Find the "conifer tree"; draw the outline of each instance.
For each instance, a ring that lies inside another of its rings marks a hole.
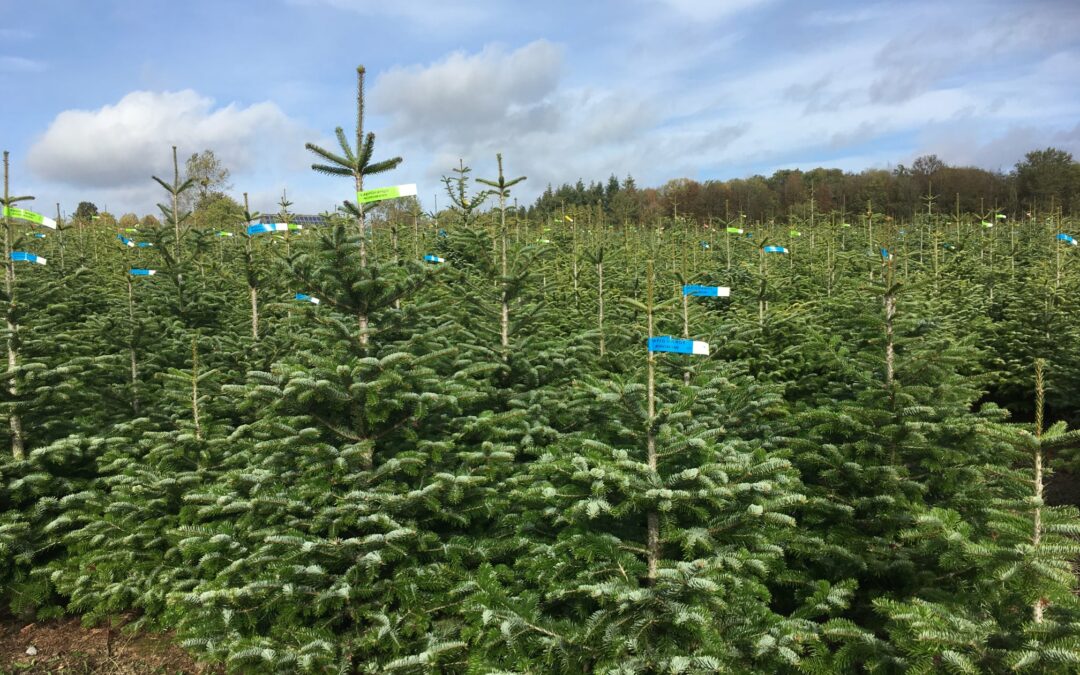
[[[163,227],[168,228],[171,224],[172,232],[171,242],[159,235],[162,253],[177,287],[178,309],[182,313],[184,308],[183,289],[183,264],[182,247],[183,227],[192,212],[181,210],[180,201],[183,194],[195,186],[195,181],[191,177],[181,183],[179,171],[176,146],[172,146],[174,177],[172,183],[167,183],[156,176],[151,177],[170,194],[171,204],[157,204],[165,218]],[[172,256],[169,255],[168,244],[172,243]]]
[[[508,286],[510,282],[508,275],[506,219],[506,202],[510,188],[527,178],[523,176],[509,180],[504,177],[502,163],[502,156],[499,152],[497,159],[499,174],[497,180],[476,179],[480,183],[492,187],[499,200],[499,213],[500,220],[499,231],[500,270],[502,289],[501,298],[500,333],[501,346],[505,354],[509,349],[509,293]]]
[[[327,163],[314,163],[311,168],[317,172],[333,176],[352,176],[357,194],[363,190],[365,176],[381,174],[394,169],[402,162],[402,158],[398,157],[376,162],[372,161],[375,136],[373,132],[364,133],[364,83],[365,69],[360,65],[357,69],[358,82],[357,87],[357,115],[355,145],[351,147],[341,127],[334,129],[343,154],[336,154],[311,143],[304,146]],[[365,235],[364,204],[360,203],[354,205],[345,202],[355,218],[360,254],[360,268],[364,271],[368,265]],[[360,313],[357,317],[359,324],[359,341],[365,346],[368,342],[368,317],[366,313]]]
[[[14,371],[18,368],[18,325],[15,319],[16,307],[15,287],[16,273],[12,255],[14,235],[13,225],[9,211],[15,204],[32,199],[32,196],[11,196],[9,185],[9,153],[5,150],[3,154],[4,188],[3,202],[1,202],[4,231],[4,259],[5,275],[6,325],[8,394],[13,398],[19,395]],[[17,413],[8,413],[11,432],[11,450],[14,458],[19,461],[25,457],[25,446],[23,436],[22,421]]]

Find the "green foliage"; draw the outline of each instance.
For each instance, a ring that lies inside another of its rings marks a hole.
[[[797,227],[731,218],[752,237],[678,221],[611,224],[600,217],[637,187],[614,180],[599,191],[601,207],[533,218],[510,206],[500,158],[500,176],[472,195],[463,161],[448,182],[452,217],[385,208],[367,222],[359,204],[346,203],[318,229],[245,237],[251,206],[210,194],[189,216],[179,200],[193,185],[174,172],[161,223],[143,222],[134,238],[154,246],[126,247],[104,228],[71,228],[38,240],[7,221],[8,247],[33,247],[50,266],[7,266],[5,337],[14,355],[0,388],[0,496],[0,598],[21,617],[77,613],[90,624],[134,615],[137,625],[174,630],[187,648],[232,672],[562,673],[851,672],[1072,672],[1080,659],[1080,617],[1075,578],[1080,518],[1072,505],[1048,502],[1040,487],[1078,471],[1080,371],[1069,351],[1080,333],[1071,299],[1078,280],[1074,249],[1053,238],[1074,225],[1056,215],[1015,221],[928,212],[900,223],[873,210],[843,220],[808,216]],[[340,154],[316,149],[323,172],[360,179],[398,165],[371,161],[373,136],[362,134],[362,79],[356,144],[339,132]],[[710,342],[710,356],[646,353],[650,321],[654,332]],[[682,298],[683,283],[731,286],[731,298]],[[799,176],[789,171],[769,189],[797,191]],[[438,254],[447,262],[428,266],[408,252]],[[787,256],[763,254],[765,241],[790,248]],[[1031,369],[1035,359],[1048,359],[1045,379]],[[131,277],[133,267],[160,270],[154,277]],[[927,159],[914,173],[947,171]],[[651,303],[646,260],[656,269]]]

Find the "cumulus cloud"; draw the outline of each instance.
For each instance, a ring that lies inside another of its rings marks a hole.
[[[393,68],[380,76],[371,92],[374,110],[389,115],[394,123],[390,130],[397,135],[423,137],[428,140],[467,142],[498,133],[500,128],[516,133],[531,130],[552,130],[559,124],[559,113],[549,98],[558,83],[562,62],[562,51],[549,41],[538,40],[509,53],[499,45],[485,47],[481,52],[471,55],[458,51],[431,65]]]
[[[1080,30],[1080,6],[1062,7],[1040,12],[1027,8],[1001,7],[976,18],[950,4],[921,3],[917,6],[924,20],[886,41],[874,57],[877,77],[869,89],[873,102],[888,103],[901,102],[939,87],[950,78],[967,75],[973,71],[981,71],[983,78],[994,79],[994,71],[1007,73],[1021,66],[1035,54],[1046,56],[1075,43],[1075,34]],[[956,36],[964,36],[961,44],[956,43]]]
[[[1026,125],[1011,126],[1002,132],[995,134],[980,128],[977,123],[969,119],[937,127],[922,134],[919,152],[913,153],[912,157],[928,154],[936,154],[952,164],[976,166],[1008,172],[1027,152],[1048,147],[1055,147],[1072,153],[1075,158],[1080,158],[1080,125],[1056,130]]]
[[[389,124],[379,134],[392,145],[387,154],[399,152],[408,160],[419,157],[428,164],[412,169],[414,178],[434,184],[463,158],[474,167],[477,176],[490,176],[496,152],[505,154],[509,172],[529,175],[529,183],[516,191],[523,196],[541,191],[546,183],[626,173],[629,168],[644,165],[648,153],[663,145],[660,138],[647,139],[645,134],[662,120],[655,102],[627,87],[569,87],[562,81],[564,53],[562,47],[540,40],[511,51],[499,46],[489,46],[474,54],[455,52],[434,63],[393,69],[379,77],[371,92],[372,107]],[[663,139],[665,143],[714,144],[722,140],[715,129],[678,141]]]
[[[210,148],[234,174],[254,169],[259,162],[281,163],[296,168],[303,166],[303,129],[272,103],[260,103],[245,107],[233,104],[215,108],[213,100],[190,90],[175,92],[136,91],[128,94],[115,104],[95,110],[69,110],[59,114],[29,150],[27,160],[29,169],[41,179],[81,187],[124,189],[147,184],[151,175],[167,175],[171,157],[170,145],[177,145],[182,157]]]
[[[972,163],[989,168],[1008,167],[1030,149],[1051,144],[1073,149],[1077,99],[1070,93],[1080,60],[1077,39],[1079,8],[1030,13],[998,1],[995,10],[972,16],[969,6],[918,0],[905,7],[849,2],[827,12],[790,3],[781,17],[766,0],[725,3],[690,0],[637,0],[625,17],[608,25],[607,42],[584,48],[571,37],[565,46],[538,41],[512,51],[491,45],[478,52],[455,52],[432,63],[392,69],[378,79],[370,96],[382,139],[409,162],[412,178],[436,180],[463,159],[481,176],[490,176],[495,152],[502,152],[512,173],[530,175],[522,197],[543,189],[543,185],[631,173],[643,184],[658,184],[674,177],[734,177],[788,166],[825,164],[850,169],[907,161],[906,153],[936,152],[949,163]],[[679,26],[679,50],[671,51],[671,29]],[[740,12],[738,22],[722,20],[731,12]]]

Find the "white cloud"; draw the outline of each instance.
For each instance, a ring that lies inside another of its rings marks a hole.
[[[959,120],[953,123],[932,129],[922,135],[919,151],[912,154],[912,158],[927,154],[936,154],[949,163],[964,166],[976,166],[1008,172],[1029,151],[1053,147],[1072,153],[1075,158],[1080,158],[1080,123],[1071,128],[1051,129],[1027,125],[1011,126],[996,135],[981,128],[971,120]]]
[[[128,94],[115,104],[95,110],[70,110],[60,113],[28,151],[27,163],[32,173],[45,180],[80,187],[124,189],[150,184],[150,175],[171,176],[171,145],[177,145],[181,159],[205,149],[211,149],[234,174],[257,170],[270,163],[295,171],[304,165],[303,142],[310,135],[272,103],[260,103],[245,107],[233,104],[215,108],[213,100],[190,90],[175,92],[136,91]]]
[[[769,0],[741,0],[729,3],[700,0],[639,0],[627,16],[606,29],[609,40],[584,48],[571,37],[565,46],[536,41],[515,51],[494,47],[471,53],[455,52],[433,63],[393,69],[377,80],[371,99],[385,155],[403,154],[411,180],[436,182],[463,158],[479,176],[491,177],[495,152],[503,152],[510,173],[530,176],[519,196],[534,194],[545,185],[631,173],[643,184],[659,184],[673,177],[731,177],[794,164],[838,166],[851,170],[909,160],[907,154],[924,148],[951,163],[974,163],[988,168],[1009,167],[1028,150],[1051,143],[1071,150],[1077,139],[1063,131],[1075,125],[1077,101],[1070,85],[1080,61],[1074,29],[1080,10],[1030,13],[1006,4],[973,19],[968,7],[918,0],[909,6],[849,4],[828,14],[801,6],[761,27],[753,10],[767,7]],[[674,37],[680,49],[672,49],[672,27],[684,26]],[[736,11],[745,21],[722,21]],[[949,133],[963,142],[948,143]]]
[[[371,91],[374,112],[389,114],[392,120],[391,132],[400,136],[412,136],[438,142],[467,143],[486,137],[553,128],[558,124],[559,111],[552,107],[550,97],[558,83],[562,60],[561,49],[549,42],[540,39],[510,53],[500,46],[489,46],[473,56],[458,51],[429,66],[396,67],[382,74]]]
[[[648,150],[662,139],[644,139],[645,132],[661,121],[656,105],[629,88],[567,87],[561,83],[563,48],[538,40],[513,51],[492,45],[475,54],[455,52],[430,65],[393,69],[379,77],[370,94],[373,111],[380,113],[389,125],[379,132],[384,151],[376,156],[404,154],[411,178],[437,188],[441,175],[448,175],[461,157],[475,169],[474,176],[492,177],[495,153],[504,153],[508,173],[529,176],[529,182],[514,192],[525,197],[543,190],[545,183],[598,178],[613,172],[622,175],[645,164]],[[714,131],[663,143],[714,144],[719,140]],[[421,166],[410,163],[419,157]]]

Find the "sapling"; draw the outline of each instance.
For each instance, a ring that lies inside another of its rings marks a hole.
[[[174,177],[171,185],[155,175],[151,177],[169,193],[171,200],[171,206],[157,204],[165,217],[165,225],[172,224],[174,232],[173,253],[172,266],[177,286],[178,307],[182,313],[184,307],[183,294],[183,272],[181,247],[183,223],[191,216],[190,212],[181,211],[180,197],[195,185],[194,179],[190,178],[183,182],[180,181],[176,146],[172,146],[172,152],[174,168]],[[168,251],[163,249],[162,253],[168,263]]]
[[[65,271],[65,239],[64,235],[68,225],[64,223],[61,213],[60,204],[56,202],[56,212],[57,234],[59,245],[59,257],[61,274]]]
[[[419,201],[416,197],[412,197],[410,204],[410,209],[409,214],[412,218],[413,226],[413,258],[417,260],[420,256],[419,242],[420,244],[419,218],[423,213]]]
[[[305,148],[327,162],[312,164],[312,169],[317,172],[333,176],[352,176],[356,193],[363,192],[364,176],[380,174],[394,169],[403,161],[400,156],[372,163],[375,136],[373,132],[364,133],[364,88],[365,70],[363,66],[357,66],[357,115],[355,145],[351,146],[342,127],[336,127],[335,133],[343,154],[336,154],[312,143],[306,143]],[[365,238],[365,222],[364,207],[362,203],[352,204],[346,200],[346,207],[354,217],[359,238],[360,266],[362,270],[367,268],[367,254]],[[369,342],[368,317],[365,312],[357,316],[360,344],[365,347]]]
[[[251,321],[251,332],[253,340],[258,341],[259,337],[258,271],[254,258],[254,244],[253,237],[247,235],[245,230],[245,246],[244,250],[245,264],[245,274],[249,292]],[[243,196],[244,200],[244,217],[245,227],[253,221],[259,218],[259,214],[250,212],[248,193],[244,192]]]
[[[135,303],[133,285],[133,276],[130,272],[130,266],[126,260],[121,272],[125,275],[127,287],[129,328],[130,329],[129,346],[131,391],[131,402],[133,414],[137,417],[140,411],[139,392],[139,372],[136,345]],[[125,258],[129,257],[125,252]]]
[[[497,153],[498,175],[497,180],[476,179],[478,183],[490,186],[499,199],[499,210],[500,218],[499,230],[501,289],[500,343],[504,353],[504,358],[508,356],[509,344],[509,286],[507,252],[506,203],[510,188],[527,179],[524,175],[507,181],[503,171],[502,154]]]
[[[8,211],[17,203],[34,199],[34,196],[14,196],[10,194],[9,183],[9,151],[3,151],[4,181],[3,210],[5,282],[5,290],[8,302],[6,313],[8,368],[9,381],[8,392],[14,399],[18,394],[18,387],[13,373],[18,369],[18,326],[15,316],[16,305],[15,290],[16,272],[11,253],[14,236],[12,223]],[[17,460],[24,460],[25,454],[22,421],[17,412],[12,411],[8,417],[12,435],[11,444],[13,457]]]
[[[597,272],[597,285],[598,307],[597,319],[599,338],[599,354],[602,358],[605,354],[604,313],[604,249],[601,245],[597,249],[595,254],[586,254],[594,265]]]
[[[650,471],[656,473],[658,466],[655,426],[655,352],[647,350],[647,464]],[[659,514],[652,508],[647,514],[647,577],[649,585],[654,585],[657,579],[661,554],[660,547]],[[648,339],[652,339],[654,335],[654,283],[653,260],[649,259],[647,263],[647,297],[646,310]]]
[[[682,316],[683,326],[682,337],[688,340],[690,336],[689,329],[689,296],[684,292],[683,287],[687,282],[685,264],[683,272],[676,276],[681,295],[682,305]],[[689,367],[684,370],[684,385],[689,385],[691,376]]]
[[[471,226],[476,219],[478,210],[493,192],[482,190],[472,196],[468,195],[468,185],[471,168],[463,164],[463,160],[459,158],[459,167],[451,169],[455,176],[451,177],[443,176],[442,181],[451,202],[450,210],[457,215],[461,227]]]
[[[294,203],[288,200],[286,191],[284,189],[278,203],[279,209],[277,216],[287,227],[284,233],[283,237],[285,244],[285,258],[291,257],[291,244],[292,220],[293,214],[289,211],[289,207]],[[276,237],[278,235],[271,235]]]

